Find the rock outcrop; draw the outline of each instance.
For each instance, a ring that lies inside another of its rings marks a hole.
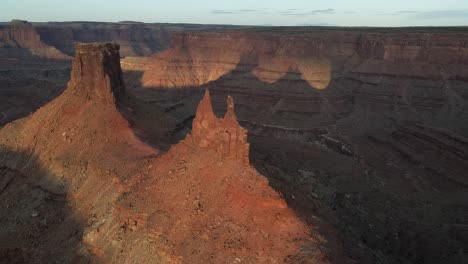
[[[148,88],[189,87],[211,85],[214,111],[217,112],[227,94],[232,95],[236,101],[238,118],[243,121],[253,121],[270,125],[294,128],[311,128],[332,125],[355,132],[364,132],[370,129],[383,129],[394,128],[392,122],[401,123],[408,121],[424,122],[428,125],[441,125],[460,131],[468,131],[466,123],[454,121],[468,118],[466,85],[468,76],[466,64],[468,60],[468,34],[455,28],[450,32],[439,32],[435,29],[402,29],[398,32],[382,29],[369,32],[359,29],[325,29],[303,28],[273,29],[266,28],[209,32],[187,32],[174,34],[170,49],[151,57],[137,60],[127,59],[122,62],[124,69],[141,72],[141,84]]]
[[[120,63],[119,45],[114,43],[108,43],[104,44],[98,43],[78,43],[76,46],[76,54],[73,60],[73,70],[71,74],[71,79],[69,86],[78,96],[97,101],[104,102],[113,103],[125,94],[125,88]]]
[[[18,54],[24,57],[33,55],[41,58],[54,59],[58,59],[62,60],[71,58],[54,47],[44,43],[41,37],[30,22],[18,20],[14,20],[8,25],[0,25],[0,56],[12,56],[24,50],[23,54]],[[4,53],[2,48],[7,48]]]
[[[119,65],[119,46],[108,42],[107,44],[77,44],[78,52],[73,62],[72,76],[67,88],[62,94],[29,116],[10,123],[0,130],[0,168],[8,168],[15,176],[11,180],[13,186],[20,184],[27,186],[22,199],[34,199],[42,220],[46,228],[41,229],[38,222],[30,220],[30,213],[25,213],[13,208],[6,208],[3,214],[21,218],[22,225],[12,225],[9,219],[2,219],[1,225],[8,229],[8,234],[4,241],[15,241],[13,246],[25,252],[33,252],[31,245],[35,244],[34,257],[25,261],[31,263],[41,263],[53,261],[69,263],[78,257],[81,248],[94,253],[83,257],[94,260],[96,252],[92,252],[101,242],[82,239],[94,231],[93,224],[96,220],[90,218],[88,224],[83,223],[89,215],[103,216],[112,210],[112,205],[119,196],[122,180],[134,174],[143,165],[137,158],[142,156],[155,155],[156,150],[140,142],[131,129],[127,121],[122,117],[117,109],[117,103],[125,90]],[[62,206],[58,207],[40,197],[60,197]],[[21,193],[9,189],[8,194],[0,199],[16,199]],[[27,229],[36,234],[28,240],[20,238]],[[59,254],[54,254],[55,248],[66,248]],[[40,189],[42,194],[35,194],[34,189]],[[57,222],[57,215],[61,217],[61,223]],[[40,237],[41,242],[31,242]]]
[[[249,143],[247,143],[247,130],[239,125],[234,110],[234,101],[232,97],[228,95],[227,102],[227,112],[223,119],[216,117],[213,111],[209,90],[207,89],[203,98],[199,104],[197,109],[195,118],[193,121],[191,134],[187,136],[187,141],[199,147],[210,149],[216,152],[222,157],[236,160],[245,165],[249,165]]]

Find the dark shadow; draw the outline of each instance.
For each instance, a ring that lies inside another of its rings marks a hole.
[[[197,105],[206,89],[210,89],[213,107],[216,115],[221,118],[226,110],[226,98],[228,94],[234,98],[236,115],[243,126],[248,129],[248,140],[251,145],[250,161],[253,166],[263,175],[267,177],[272,187],[281,193],[288,203],[304,221],[317,228],[316,232],[325,239],[324,246],[329,249],[328,256],[332,263],[345,263],[346,256],[336,255],[341,249],[360,263],[464,263],[468,254],[468,241],[456,232],[468,233],[466,220],[455,226],[447,219],[448,215],[462,220],[468,211],[467,203],[449,205],[460,208],[446,215],[438,194],[432,190],[421,192],[414,192],[396,189],[385,184],[393,174],[405,172],[405,168],[394,172],[367,162],[374,158],[372,152],[356,152],[352,147],[362,143],[372,149],[379,149],[377,156],[387,154],[390,150],[378,144],[373,145],[367,141],[355,142],[341,135],[334,125],[337,121],[349,115],[357,103],[354,90],[359,84],[334,75],[332,64],[331,82],[326,89],[316,89],[303,79],[298,71],[290,68],[283,77],[272,83],[266,83],[255,76],[251,71],[259,65],[253,56],[246,54],[235,69],[216,80],[201,86],[180,88],[144,87],[138,82],[142,77],[143,72],[126,72],[125,77],[131,79],[129,93],[147,104],[152,105],[174,122],[172,128],[164,136],[169,145],[177,143],[189,133]],[[294,102],[316,102],[306,106],[306,114],[294,112]],[[338,93],[344,95],[345,101],[330,103],[327,99]],[[150,142],[146,128],[141,124],[139,136]],[[278,91],[292,87],[291,98],[284,97]],[[465,197],[467,192],[463,189],[458,193]],[[399,162],[404,163],[405,157],[399,157]],[[323,114],[322,108],[327,108],[327,113]],[[423,170],[423,175],[431,173]]]
[[[70,61],[62,61],[42,59],[37,58],[33,59],[18,59],[19,61],[2,60],[0,56],[0,127],[17,119],[27,116],[60,95],[65,90],[69,77],[71,66]]]
[[[67,197],[70,187],[65,179],[51,173],[39,160],[33,153],[22,151],[15,151],[2,147],[0,153],[0,263],[89,263],[96,261],[82,245],[82,238],[85,221],[78,213],[73,211],[71,203]]]

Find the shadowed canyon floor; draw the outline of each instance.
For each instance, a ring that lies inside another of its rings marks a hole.
[[[45,46],[16,44],[15,53],[0,53],[0,126],[27,115],[42,106],[35,114],[6,125],[0,132],[2,146],[0,192],[2,220],[0,255],[9,261],[42,263],[46,260],[61,262],[278,263],[466,263],[468,253],[468,175],[468,71],[468,34],[461,28],[369,29],[311,28],[261,28],[184,30],[179,28],[157,41],[141,38],[143,32],[154,30],[155,25],[91,24],[92,30],[108,30],[109,40],[118,40],[113,32],[117,28],[132,31],[137,37],[124,44],[122,66],[125,74],[122,78],[115,45],[79,45],[67,90],[70,61],[38,57]],[[63,40],[46,38],[55,30],[70,32],[79,40],[84,36],[83,23],[32,25],[45,42],[68,55],[73,54],[69,36]],[[19,20],[14,27],[32,29]],[[93,55],[103,54],[103,61],[92,59]],[[127,57],[153,53],[160,52],[147,57]],[[101,73],[86,72],[88,67]],[[7,243],[17,237],[16,243]]]

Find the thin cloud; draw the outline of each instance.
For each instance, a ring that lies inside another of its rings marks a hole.
[[[237,10],[213,10],[209,12],[212,14],[218,14],[216,15],[225,14],[246,14],[251,13],[264,14],[266,13],[266,9],[258,9],[260,10],[254,9],[239,9]]]
[[[322,14],[332,14],[336,13],[335,10],[330,8],[317,10],[305,11],[299,9],[294,8],[288,9],[281,11],[276,11],[281,15],[293,17],[301,17],[312,16]],[[248,9],[226,10],[214,10],[210,11],[211,14],[220,15],[226,15],[249,14],[270,14],[272,13],[267,11],[267,7],[262,9]]]
[[[233,14],[237,13],[235,11],[223,10],[213,10],[209,13],[216,14]]]
[[[468,18],[468,10],[442,10],[428,11],[406,10],[397,11],[397,12],[381,14],[384,15],[391,15],[398,16],[396,15],[406,16],[407,18],[418,19],[436,19],[459,18]]]
[[[403,10],[401,11],[396,12],[399,14],[413,14],[420,13],[420,11],[410,10]]]
[[[329,8],[328,9],[314,10],[303,12],[298,12],[291,10],[286,11],[282,11],[279,13],[285,16],[299,17],[312,16],[320,14],[334,14],[336,10]]]
[[[415,14],[415,18],[420,19],[434,19],[455,18],[467,18],[468,16],[468,10],[441,10],[437,11],[419,12]]]
[[[238,10],[235,11],[239,12],[257,12],[260,10],[248,9],[242,9]]]
[[[323,27],[326,26],[331,27],[336,26],[335,24],[325,23],[298,23],[300,24],[296,24],[296,26],[319,26]]]

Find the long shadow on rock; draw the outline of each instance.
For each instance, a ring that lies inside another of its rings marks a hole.
[[[71,203],[67,198],[68,189],[67,182],[62,178],[51,173],[44,164],[42,164],[34,154],[24,151],[13,151],[4,147],[0,147],[0,263],[89,263],[93,260],[84,247],[81,247],[81,240],[83,232],[84,220],[78,213],[73,211]]]
[[[38,59],[25,59],[15,63],[10,62],[2,63],[0,57],[0,127],[17,119],[25,117],[39,108],[45,105],[61,94],[64,90],[69,77],[69,61]],[[3,71],[4,65],[7,69]]]
[[[258,66],[254,58],[243,58],[235,69],[216,80],[201,86],[180,88],[149,87],[141,88],[141,72],[132,72],[133,80],[137,83],[131,92],[160,108],[175,122],[169,134],[173,138],[169,141],[173,145],[189,133],[197,105],[205,89],[210,89],[213,108],[217,117],[222,117],[226,110],[226,98],[228,94],[234,98],[236,114],[241,124],[248,129],[248,140],[251,145],[250,160],[254,167],[269,179],[270,185],[281,193],[288,203],[304,221],[318,223],[320,231],[332,247],[340,247],[340,241],[333,241],[335,235],[326,223],[317,220],[316,215],[330,223],[341,232],[338,236],[347,252],[361,263],[463,263],[468,253],[468,244],[461,234],[466,234],[466,221],[461,221],[467,209],[466,202],[455,197],[464,197],[463,190],[459,188],[451,201],[437,198],[441,195],[432,189],[424,191],[406,191],[400,188],[413,184],[408,182],[393,186],[396,175],[411,171],[416,164],[402,166],[406,161],[399,153],[392,153],[403,168],[396,170],[383,165],[368,163],[375,155],[387,155],[394,150],[380,144],[368,145],[372,152],[356,153],[348,146],[361,143],[346,144],[346,138],[342,139],[335,125],[338,119],[347,118],[356,106],[354,91],[356,83],[341,79],[332,72],[331,81],[326,89],[318,90],[305,81],[297,70],[292,68],[276,81],[271,83],[262,81],[251,72]],[[338,94],[345,95],[336,101],[330,101]],[[432,174],[427,170],[420,173],[423,177]],[[297,106],[302,111],[294,111]],[[454,225],[452,219],[458,219]]]

